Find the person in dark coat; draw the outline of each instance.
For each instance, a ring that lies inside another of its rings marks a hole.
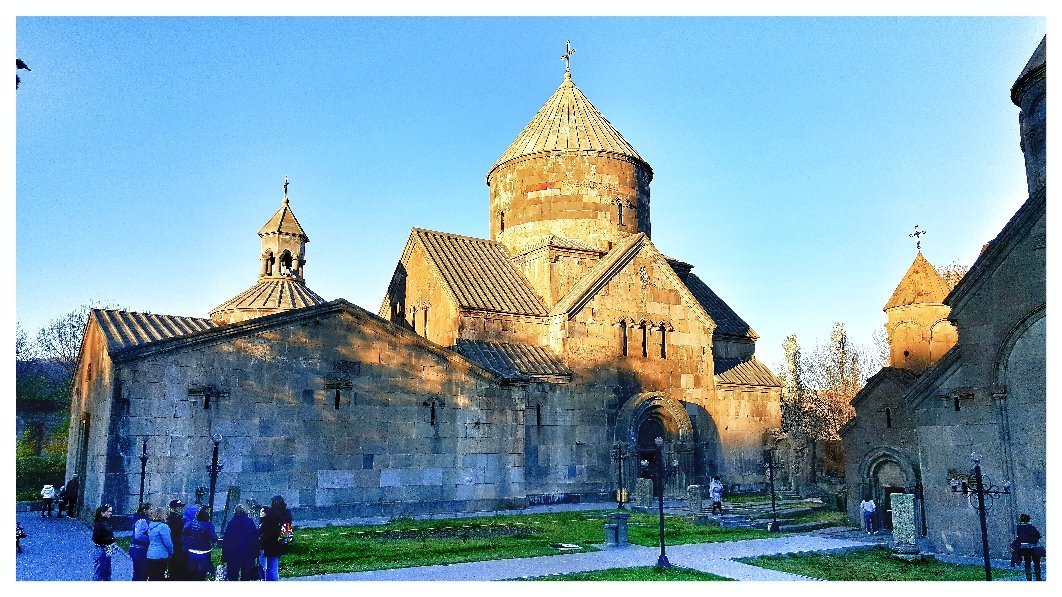
[[[265,561],[264,566],[264,581],[279,581],[279,558],[287,552],[287,545],[281,541],[281,529],[285,524],[290,525],[292,521],[292,516],[282,496],[277,495],[272,498],[270,505],[261,521],[259,532],[259,541]]]
[[[1024,513],[1019,516],[1016,537],[1012,543],[1012,567],[1016,562],[1016,558],[1024,559],[1024,565],[1027,582],[1032,580],[1031,566],[1035,572],[1035,580],[1041,581],[1041,561],[1045,551],[1043,547],[1038,545],[1042,535],[1037,528],[1031,524],[1031,517]]]
[[[94,525],[92,539],[95,545],[94,556],[93,581],[111,581],[111,557],[115,547],[115,538],[110,523],[110,518],[113,512],[112,508],[108,503],[97,508],[94,517]]]
[[[148,528],[150,523],[149,514],[151,507],[149,503],[142,503],[133,518],[133,532],[129,549],[129,555],[132,561],[133,566],[132,581],[147,581],[147,551],[149,543],[148,534]]]
[[[76,517],[77,502],[79,485],[79,478],[75,475],[65,484],[65,499],[68,515],[72,518]]]
[[[213,544],[218,541],[211,519],[211,510],[205,506],[198,509],[194,520],[186,525],[182,534],[182,544],[186,552],[186,568],[188,580],[205,580],[206,576],[214,571],[211,556]]]
[[[233,517],[224,530],[224,534],[222,542],[222,561],[227,566],[226,579],[230,581],[242,580],[246,581],[256,580],[257,576],[256,572],[257,568],[256,560],[259,554],[258,543],[258,533],[255,523],[248,515],[245,508],[242,504],[237,504],[234,509]]]
[[[185,552],[181,542],[184,525],[183,512],[185,505],[179,498],[169,501],[169,512],[165,522],[170,529],[173,552],[168,564],[169,580],[185,580]]]

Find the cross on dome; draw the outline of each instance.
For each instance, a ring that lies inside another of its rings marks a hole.
[[[919,252],[921,248],[920,241],[920,237],[928,233],[924,230],[919,230],[919,226],[915,225],[914,232],[908,235],[908,236],[916,239],[916,247]]]
[[[566,62],[566,78],[570,78],[570,60],[571,56],[575,53],[575,49],[571,47],[570,40],[566,40],[566,52],[562,55],[561,59]]]

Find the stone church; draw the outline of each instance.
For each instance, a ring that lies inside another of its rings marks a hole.
[[[988,499],[987,526],[992,557],[1007,559],[1019,515],[1026,512],[1042,531],[1046,522],[1046,36],[1011,89],[1011,99],[1018,108],[1022,151],[1025,157],[1028,198],[993,240],[987,243],[968,273],[950,291],[920,253],[887,305],[891,364],[872,377],[852,402],[857,414],[841,431],[845,447],[849,513],[858,521],[858,502],[866,495],[876,498],[882,523],[887,527],[891,493],[914,493],[916,524],[926,547],[935,552],[981,555],[981,530],[974,498],[950,491],[953,480],[960,484],[970,476],[972,453],[978,454],[986,482],[1010,492]]]
[[[339,298],[328,302],[308,288],[305,268],[308,236],[291,209],[286,181],[282,206],[259,232],[262,248],[256,283],[201,318],[106,310],[90,312],[75,376],[67,473],[81,476],[85,508],[107,501],[126,514],[137,506],[141,452],[147,447],[145,500],[156,504],[205,486],[214,437],[220,441],[219,501],[228,487],[239,487],[243,499],[264,500],[281,493],[300,519],[486,510],[546,503],[612,499],[620,473],[628,490],[643,473],[642,460],[655,467],[654,437],[664,438],[665,492],[683,496],[686,487],[718,474],[734,492],[764,487],[761,453],[767,430],[780,427],[780,381],[754,356],[757,333],[683,261],[662,254],[651,241],[650,192],[653,168],[592,104],[566,73],[561,85],[487,173],[489,240],[413,228],[376,315]]]

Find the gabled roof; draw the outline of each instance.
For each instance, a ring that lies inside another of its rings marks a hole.
[[[696,275],[687,271],[684,282],[692,294],[717,325],[715,334],[757,339],[758,335],[736,312]],[[680,266],[673,262],[668,263],[675,269],[676,273],[680,273]],[[677,262],[683,266],[688,264]]]
[[[96,321],[106,341],[108,353],[115,354],[125,350],[156,342],[185,336],[219,327],[217,323],[209,319],[105,309],[93,309],[89,316]]]
[[[897,286],[883,310],[887,310],[897,307],[915,304],[932,303],[942,304],[950,289],[948,285],[937,271],[919,251],[913,262]]]
[[[292,278],[282,277],[272,277],[261,279],[251,287],[225,302],[210,311],[211,317],[226,311],[253,311],[298,309],[323,304],[327,301],[310,289],[303,283]]]
[[[715,372],[715,379],[717,384],[726,384],[760,386],[780,387],[785,384],[766,366],[752,356],[748,361],[736,358],[714,358]]]
[[[875,391],[877,387],[886,382],[891,382],[901,389],[901,394],[905,393],[919,380],[919,374],[903,368],[891,367],[884,367],[868,379],[863,386],[850,401],[851,406],[855,407],[867,397]]]
[[[259,232],[259,236],[264,236],[268,234],[288,234],[302,237],[304,242],[309,242],[309,238],[305,233],[289,206],[289,202],[286,196],[283,201],[282,206],[270,219]]]
[[[443,358],[461,369],[490,380],[497,380],[498,376],[455,351],[441,347],[417,334],[365,310],[343,299],[337,299],[327,303],[299,310],[285,311],[226,325],[219,325],[209,320],[197,320],[203,325],[204,329],[151,341],[131,344],[110,354],[117,361],[129,361],[149,355],[176,350],[189,346],[259,333],[263,330],[290,324],[295,322],[336,312],[344,312],[352,316],[356,322],[374,327],[403,340],[402,345],[413,345]],[[126,312],[112,312],[123,318],[145,315]],[[155,316],[161,318],[191,320],[196,318],[174,318],[170,316]],[[105,334],[119,333],[104,329]]]
[[[652,171],[648,164],[574,84],[568,73],[564,81],[491,168],[487,177],[503,164],[519,158],[543,154],[568,153],[594,153],[627,157],[643,164],[652,178]]]
[[[573,373],[559,358],[546,348],[519,344],[500,343],[459,339],[454,348],[461,355],[475,362],[492,373],[509,380],[542,376],[569,376]]]
[[[1014,214],[993,240],[989,242],[968,271],[942,301],[953,308],[953,314],[972,294],[974,290],[991,277],[990,274],[1002,263],[1004,259],[1021,240],[1041,216],[1045,215],[1046,205],[1046,189],[1040,189],[1032,194]]]
[[[638,233],[621,240],[574,284],[566,295],[555,304],[551,311],[552,316],[567,313],[580,307],[605,285],[610,278],[608,274],[631,259],[642,247],[647,239],[645,233]]]
[[[436,269],[459,308],[527,315],[544,316],[547,311],[524,276],[512,265],[508,252],[502,244],[493,241],[415,228],[411,231],[411,241],[417,242],[422,247],[429,261]]]

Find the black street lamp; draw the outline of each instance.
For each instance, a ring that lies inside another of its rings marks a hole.
[[[769,530],[772,532],[780,532],[780,526],[777,518],[776,501],[775,478],[774,448],[765,448],[763,451],[763,458],[764,464],[767,469],[769,477],[771,495],[772,515],[772,521]]]
[[[657,449],[657,476],[659,484],[659,525],[660,553],[656,567],[659,570],[671,568],[671,565],[667,558],[665,549],[664,528],[664,463],[663,440],[660,436],[654,439]]]
[[[977,505],[970,502],[970,506],[978,510],[982,544],[982,552],[984,563],[986,581],[991,581],[992,577],[987,527],[985,495],[993,500],[1000,495],[1007,495],[1011,494],[1009,481],[1004,481],[1001,487],[996,486],[982,474],[980,463],[982,458],[981,454],[975,452],[969,457],[975,466],[971,472],[972,478],[960,476],[952,477],[949,482],[952,492],[961,493],[969,500],[976,495]]]
[[[218,464],[219,446],[223,438],[219,433],[212,436],[213,444],[212,463],[207,467],[207,471],[210,475],[209,496],[208,506],[211,512],[211,520],[213,520],[213,509],[217,477],[223,466]]]
[[[143,505],[144,500],[146,465],[148,460],[147,451],[147,442],[145,437],[143,440],[143,446],[142,453],[140,457],[141,465],[139,492],[138,507]]]
[[[617,461],[617,488],[615,496],[617,504],[617,509],[624,510],[627,499],[627,492],[624,486],[623,479],[623,474],[624,458],[628,455],[624,450],[622,443],[617,441],[613,444],[612,453],[613,458]]]

